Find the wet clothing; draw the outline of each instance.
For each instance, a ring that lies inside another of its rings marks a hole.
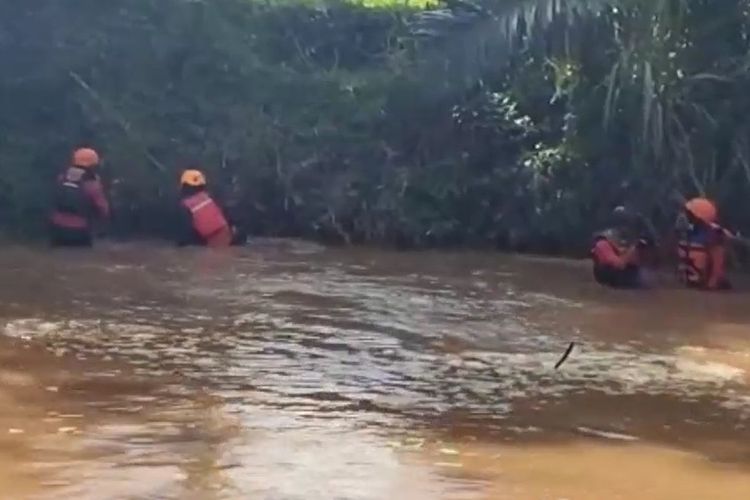
[[[72,242],[76,242],[75,246],[82,246],[82,241],[90,245],[92,240],[92,225],[94,220],[98,218],[105,219],[109,217],[110,208],[98,175],[90,169],[79,168],[74,166],[69,168],[58,177],[56,186],[53,210],[50,218],[52,239],[53,243],[66,246]]]
[[[594,278],[600,284],[617,288],[636,288],[644,286],[641,269],[641,252],[638,244],[629,243],[617,230],[607,230],[595,235],[591,251]]]
[[[683,233],[677,247],[679,263],[678,268],[681,279],[686,286],[693,288],[713,290],[731,288],[726,275],[726,257],[728,238],[728,231],[716,224],[706,224],[701,222],[693,221]]]
[[[179,246],[194,245],[216,247],[227,247],[233,243],[233,232],[224,212],[210,195],[203,189],[188,189],[183,189],[183,197],[180,203],[177,242]]]

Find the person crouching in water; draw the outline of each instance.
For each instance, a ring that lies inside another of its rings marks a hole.
[[[593,274],[596,281],[603,285],[618,288],[641,288],[646,286],[642,267],[645,249],[652,245],[648,237],[639,237],[639,220],[637,216],[628,211],[625,207],[620,206],[614,209],[612,216],[612,224],[610,228],[595,234],[591,254],[593,265]]]
[[[713,202],[705,198],[695,198],[686,202],[676,225],[679,235],[678,250],[678,270],[681,280],[687,287],[706,290],[718,290],[732,288],[726,276],[726,255],[732,234],[727,230],[718,224],[718,210]]]
[[[96,218],[107,219],[110,214],[110,207],[98,174],[100,159],[98,154],[95,150],[88,148],[80,148],[73,153],[71,164],[57,179],[53,209],[50,219],[50,229],[51,243],[55,246],[91,247],[93,243],[93,225]]]
[[[214,247],[227,247],[233,244],[233,231],[223,211],[207,191],[207,183],[204,175],[200,170],[190,169],[182,173],[180,185],[180,212],[177,243],[181,246],[196,245]]]

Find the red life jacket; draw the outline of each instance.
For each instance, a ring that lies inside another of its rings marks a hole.
[[[603,265],[604,263],[599,261],[599,259],[595,251],[597,244],[601,241],[605,241],[610,247],[615,255],[619,257],[623,257],[627,253],[628,249],[627,242],[621,239],[616,231],[612,230],[606,230],[594,235],[590,254],[596,266]]]
[[[593,243],[590,252],[592,258],[596,264],[599,264],[598,259],[595,252],[595,248],[600,241],[604,241],[611,247],[613,251],[617,256],[621,256],[624,252],[622,248],[612,239],[610,235],[605,232],[601,233],[594,234]]]
[[[229,225],[224,215],[219,207],[211,197],[205,192],[200,192],[183,199],[182,204],[192,213],[193,226],[197,233],[208,242],[220,232],[224,232],[229,229]]]

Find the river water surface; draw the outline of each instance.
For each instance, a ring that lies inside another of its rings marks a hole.
[[[223,253],[135,244],[102,244],[92,252],[3,248],[0,259],[0,498],[81,499],[271,499],[276,500],[389,499],[750,499],[750,296],[741,292],[710,295],[669,288],[640,293],[603,290],[591,283],[585,263],[491,254],[325,249],[306,243],[261,241],[252,246]],[[577,346],[558,371],[553,367],[572,340]]]

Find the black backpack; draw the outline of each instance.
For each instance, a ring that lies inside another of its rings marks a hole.
[[[55,209],[59,212],[87,217],[91,215],[92,208],[87,196],[83,189],[83,184],[88,181],[95,180],[97,176],[91,171],[77,167],[70,167],[65,172],[58,182],[55,195]]]

